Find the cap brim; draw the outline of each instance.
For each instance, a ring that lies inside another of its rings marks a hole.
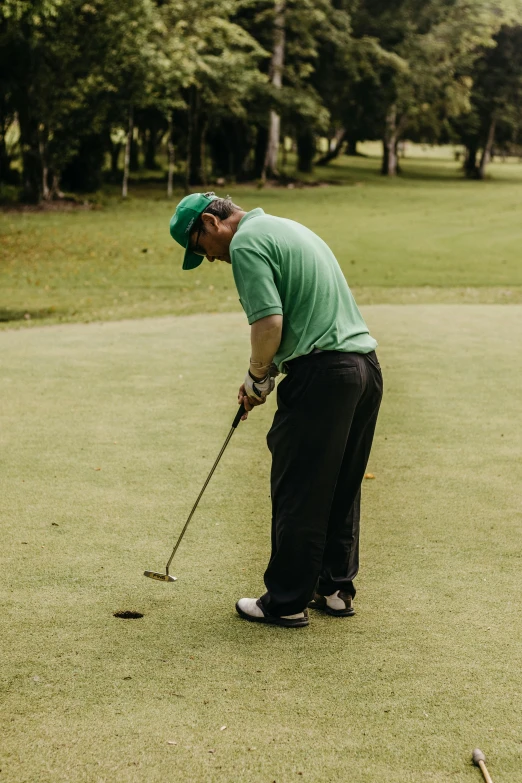
[[[185,252],[182,269],[185,270],[190,270],[196,268],[201,264],[203,260],[203,256],[197,254],[192,252],[188,247]]]

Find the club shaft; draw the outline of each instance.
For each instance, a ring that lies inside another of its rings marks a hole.
[[[206,488],[229,442],[234,432],[235,427],[233,426],[230,431],[209,474],[193,507],[186,522],[174,547],[166,566],[166,574],[169,575],[169,568],[176,552],[182,540],[193,515]]]
[[[479,760],[479,765],[486,783],[493,783],[485,764],[483,760]]]

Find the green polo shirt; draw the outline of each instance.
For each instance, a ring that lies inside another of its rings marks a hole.
[[[369,353],[376,348],[377,342],[371,337],[337,261],[331,250],[322,239],[304,226],[294,221],[269,215],[259,207],[243,215],[230,246],[232,268],[241,303],[250,324],[271,314],[283,314],[283,329],[281,343],[274,360],[280,371],[284,372],[284,363],[316,349],[346,352]]]

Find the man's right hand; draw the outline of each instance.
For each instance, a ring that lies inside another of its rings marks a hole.
[[[253,398],[249,398],[244,384],[242,384],[239,389],[238,396],[238,403],[239,405],[243,404],[247,413],[242,417],[242,421],[246,420],[249,412],[259,405],[263,404],[265,400],[258,401]]]
[[[248,417],[248,412],[255,408],[259,405],[263,405],[266,401],[266,396],[263,400],[258,400],[254,397],[249,397],[244,383],[242,383],[240,387],[237,396],[237,400],[240,406],[242,402],[247,412],[244,416],[241,417],[241,421],[245,421]]]

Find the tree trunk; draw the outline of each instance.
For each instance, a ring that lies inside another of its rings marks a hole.
[[[133,131],[133,107],[131,106],[129,110],[129,115],[128,130],[125,148],[124,167],[122,189],[122,198],[127,198],[128,194],[128,184],[130,161],[131,146]]]
[[[139,135],[139,131],[134,132],[134,129],[131,137],[130,150],[129,170],[134,172],[138,171],[140,167],[139,160],[140,142]],[[134,136],[137,135],[137,138]]]
[[[194,88],[190,87],[190,96],[188,104],[187,121],[187,137],[186,160],[185,181],[184,185],[185,193],[189,193],[190,189],[190,182],[192,163],[193,131],[194,96]]]
[[[284,137],[283,139],[282,148],[282,152],[281,165],[283,172],[286,170],[287,164],[287,151]]]
[[[103,184],[103,171],[105,163],[107,147],[107,137],[97,133],[81,137],[76,153],[65,165],[61,171],[52,171],[53,179],[51,188],[59,197],[62,186],[67,190],[87,193],[97,191]]]
[[[9,157],[7,153],[7,147],[5,141],[5,135],[2,131],[2,135],[0,139],[0,182],[9,183],[10,179],[9,175],[10,173],[10,162]]]
[[[52,200],[52,194],[49,185],[49,169],[47,157],[47,149],[48,133],[44,125],[40,124],[38,131],[38,148],[40,160],[41,182],[41,191],[43,199],[47,201]]]
[[[49,176],[49,172],[46,155],[46,145],[44,140],[40,137],[39,144],[39,152],[41,164],[41,173],[42,177],[41,188],[41,192],[44,200],[48,201],[51,200],[51,193],[48,184]]]
[[[267,177],[279,177],[279,172],[277,166],[278,153],[279,149],[280,129],[280,117],[275,111],[271,110],[270,113],[268,140],[262,175],[264,181]]]
[[[145,148],[145,168],[149,170],[158,170],[160,167],[156,159],[158,144],[164,132],[164,128],[159,131],[154,127],[150,126],[144,138]]]
[[[0,96],[0,182],[7,184],[18,184],[18,171],[11,169],[11,160],[8,151],[6,141],[6,136],[10,121],[5,115],[3,107],[4,100]]]
[[[400,160],[399,149],[400,145],[400,141],[397,139],[395,146],[396,171],[396,174],[401,175],[402,171]]]
[[[478,170],[476,162],[476,159],[478,151],[478,145],[477,140],[474,139],[466,144],[466,155],[464,163],[464,171],[467,178],[477,178],[478,174]]]
[[[168,198],[171,198],[173,193],[174,158],[174,146],[172,137],[173,127],[172,112],[169,113],[168,136],[167,146],[168,154],[168,168],[167,191]]]
[[[384,176],[396,176],[398,172],[398,161],[395,143],[390,143],[389,139],[385,138],[383,140],[383,154],[381,172]]]
[[[191,88],[192,94],[189,111],[189,130],[187,143],[188,145],[188,159],[187,164],[188,174],[187,189],[189,185],[203,185],[205,180],[204,163],[206,129],[208,122],[207,118],[203,115],[200,109],[200,97],[195,87]]]
[[[205,178],[203,168],[204,132],[204,124],[202,124],[201,119],[196,116],[192,120],[191,143],[189,177],[189,185],[202,185]]]
[[[50,190],[50,199],[59,198],[64,198],[65,194],[61,191],[60,186],[60,175],[57,173],[53,173],[52,178],[52,182]]]
[[[38,203],[41,196],[41,162],[39,150],[38,126],[30,112],[31,100],[29,95],[26,93],[21,95],[20,107],[18,115],[20,130],[20,145],[22,156],[22,180],[23,184],[22,199],[27,202]]]
[[[111,177],[117,180],[118,176],[118,169],[119,157],[121,149],[121,143],[113,143],[111,140],[110,145]]]
[[[200,161],[200,176],[201,182],[205,187],[207,182],[206,159],[206,137],[208,126],[208,121],[206,118],[203,120],[201,120],[200,126],[200,155],[199,153]]]
[[[297,165],[298,171],[305,173],[311,173],[313,169],[313,160],[315,153],[315,138],[312,131],[308,126],[300,129],[297,135],[298,167]]]
[[[496,127],[496,117],[492,115],[490,122],[487,139],[483,150],[478,170],[478,179],[485,179],[486,166],[491,160]]]
[[[346,155],[351,156],[358,156],[357,146],[358,142],[357,137],[348,137],[346,151]]]
[[[397,147],[398,137],[397,112],[396,105],[392,104],[389,108],[386,117],[385,131],[383,141],[383,157],[381,171],[382,174],[388,176],[395,176],[397,173]]]
[[[381,174],[386,175],[388,168],[388,147],[384,138],[382,140],[383,149],[382,152],[381,170]]]
[[[40,199],[41,193],[39,185],[40,177],[40,168],[38,159],[38,155],[34,148],[29,147],[24,150],[22,155],[23,167],[23,185],[22,200],[32,203],[38,203]]]
[[[286,0],[275,0],[274,41],[270,67],[271,85],[276,90],[281,90],[282,82],[284,66],[285,44],[285,22]],[[272,177],[278,177],[277,162],[280,138],[280,117],[272,108],[269,118],[269,128],[267,145],[262,174],[262,179],[266,180],[267,176]]]
[[[262,179],[267,146],[268,132],[267,128],[264,125],[257,128],[257,132],[254,150],[253,175],[255,179]]]
[[[346,139],[346,131],[342,129],[336,133],[336,134],[330,145],[329,151],[322,156],[316,163],[316,165],[327,165],[332,160],[338,157],[342,150]]]
[[[191,87],[188,110],[187,147],[185,189],[188,193],[191,185],[200,185],[204,184],[205,176],[204,168],[205,140],[206,130],[208,122],[201,112],[199,95],[195,87]]]

